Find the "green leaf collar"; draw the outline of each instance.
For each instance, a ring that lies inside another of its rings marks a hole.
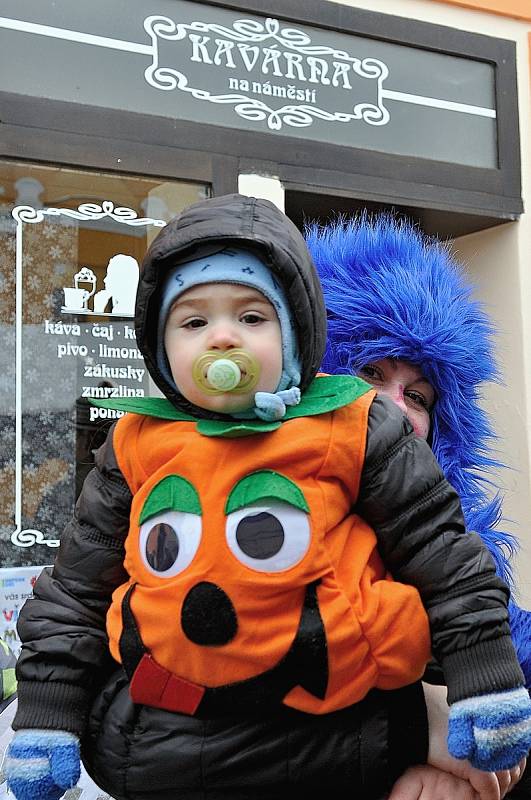
[[[228,438],[233,438],[274,431],[291,419],[328,413],[351,403],[373,388],[359,377],[344,375],[316,377],[302,396],[300,405],[289,407],[283,420],[276,422],[267,422],[260,420],[239,420],[229,418],[225,420],[198,419],[179,410],[167,398],[124,398],[117,400],[105,400],[89,399],[93,405],[104,408],[177,421],[195,421],[197,430],[202,435],[213,437],[218,436]]]

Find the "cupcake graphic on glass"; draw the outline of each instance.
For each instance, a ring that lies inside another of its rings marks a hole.
[[[74,276],[74,287],[63,287],[65,301],[62,311],[69,313],[100,314],[118,316],[134,316],[135,299],[139,276],[139,270],[138,263],[134,257],[120,253],[112,257],[108,262],[106,275],[103,281],[105,288],[96,292],[97,279],[95,273],[89,268],[85,266]],[[88,307],[89,299],[94,296],[92,310]]]

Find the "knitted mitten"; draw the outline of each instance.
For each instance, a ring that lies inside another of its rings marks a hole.
[[[4,767],[8,786],[18,800],[58,800],[68,788],[75,786],[80,776],[79,738],[70,732],[35,729],[27,729],[16,732],[7,750]]]
[[[527,755],[531,747],[531,702],[527,689],[519,688],[470,698],[455,702],[450,707],[448,730],[448,747],[450,754],[459,759],[468,759],[474,767],[486,771],[497,771],[511,768]]]

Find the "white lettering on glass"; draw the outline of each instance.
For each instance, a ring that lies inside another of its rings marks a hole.
[[[134,297],[138,280],[138,262],[126,253],[117,253],[109,259],[100,288],[95,269],[84,264],[72,277],[70,284],[62,287],[64,303],[61,309],[62,319],[43,319],[42,332],[45,337],[53,337],[53,348],[57,358],[66,368],[72,365],[83,377],[95,379],[99,385],[83,385],[80,396],[87,398],[144,397],[145,391],[143,385],[146,369],[133,363],[143,363],[141,354],[135,345],[136,338],[134,328],[127,322],[118,321],[118,317],[131,317],[134,311]],[[11,534],[11,542],[18,547],[27,548],[39,543],[55,549],[60,541],[35,528],[22,527],[23,454],[22,439],[24,397],[22,348],[24,328],[23,300],[24,226],[54,221],[76,220],[87,226],[106,217],[118,223],[134,228],[151,226],[160,228],[166,226],[164,220],[147,217],[139,218],[135,210],[106,201],[85,203],[76,208],[37,208],[21,204],[11,211],[16,224],[15,394],[15,529]],[[123,412],[90,408],[90,419],[112,419],[121,416]],[[114,317],[113,322],[91,321],[90,316],[97,315],[101,317]],[[130,386],[112,381],[127,381],[137,385]]]

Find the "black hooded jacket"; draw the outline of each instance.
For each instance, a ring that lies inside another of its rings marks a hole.
[[[19,705],[13,728],[44,728],[70,731],[84,738],[86,763],[97,782],[118,798],[218,797],[217,791],[207,792],[207,760],[216,788],[222,785],[231,756],[241,753],[240,769],[235,768],[227,797],[282,797],[278,789],[262,795],[256,786],[329,786],[331,768],[338,767],[337,786],[364,780],[348,771],[353,749],[384,783],[419,757],[419,744],[408,728],[418,715],[418,695],[407,693],[408,712],[397,702],[402,693],[373,693],[348,715],[301,723],[302,716],[270,708],[260,720],[198,720],[131,703],[126,677],[109,655],[105,618],[113,591],[128,579],[124,566],[124,543],[128,533],[131,492],[116,462],[112,431],[97,455],[95,468],[86,479],[72,522],[66,527],[54,569],[44,571],[36,584],[34,596],[21,611],[18,628],[23,647],[18,663]],[[382,558],[396,579],[417,586],[431,620],[433,649],[444,669],[451,700],[522,685],[523,678],[511,644],[506,610],[507,592],[485,547],[476,535],[465,535],[459,499],[444,477],[425,442],[417,438],[397,407],[385,398],[374,399],[369,416],[366,456],[358,500],[360,514],[377,530]],[[267,201],[235,195],[197,203],[168,225],[152,244],[144,261],[136,308],[137,341],[153,378],[176,409],[190,412],[190,405],[165,382],[156,365],[156,339],[160,284],[169,267],[195,250],[224,243],[242,245],[257,252],[282,283],[296,318],[302,361],[302,390],[311,383],[322,359],[326,335],[326,320],[320,285],[302,236],[292,223]],[[290,752],[289,730],[298,730],[309,749],[301,763]],[[342,725],[349,727],[348,746],[340,745]],[[269,757],[275,765],[274,778],[266,777]],[[359,747],[360,737],[371,741],[367,752]],[[311,754],[311,741],[320,755],[316,760]],[[255,751],[246,737],[253,731]],[[376,767],[386,761],[388,772]],[[254,786],[248,789],[244,773]]]

